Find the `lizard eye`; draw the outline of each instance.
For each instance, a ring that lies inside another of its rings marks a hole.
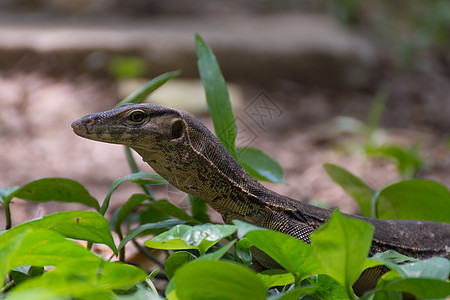
[[[133,123],[137,124],[141,123],[146,119],[146,115],[144,111],[140,110],[135,110],[129,114],[128,119]]]

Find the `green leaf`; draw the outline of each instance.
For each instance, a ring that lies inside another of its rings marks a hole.
[[[278,286],[282,286],[287,285],[294,283],[295,279],[293,275],[289,272],[285,270],[277,269],[273,269],[271,270],[265,270],[257,274],[257,275],[262,281],[267,289]]]
[[[145,98],[162,85],[169,80],[175,77],[179,76],[180,72],[178,71],[171,71],[173,72],[168,72],[161,75],[153,79],[146,84],[137,91],[133,93],[124,99],[115,106],[131,103],[138,103],[142,102]]]
[[[277,183],[283,183],[284,177],[284,172],[281,166],[269,156],[261,150],[250,147],[238,147],[238,160],[241,165],[248,171],[250,175],[256,179],[261,180]]]
[[[63,235],[70,238],[83,240],[94,243],[105,244],[117,255],[118,251],[114,243],[114,240],[111,234],[111,230],[107,221],[103,216],[96,212],[86,211],[71,211],[67,212],[60,212],[45,216],[41,220],[30,221],[31,226],[50,228]]]
[[[342,285],[329,276],[324,274],[317,275],[316,285],[317,289],[316,294],[318,299],[325,299],[330,300],[334,299],[336,300],[345,299],[347,296],[346,291]]]
[[[280,296],[276,295],[275,297],[271,297],[268,299],[273,300],[293,300],[304,299],[299,297],[301,297],[301,296],[314,294],[317,288],[317,287],[309,285],[305,286],[297,287],[288,291]]]
[[[233,224],[236,226],[237,230],[237,235],[239,239],[242,239],[248,232],[253,231],[263,231],[268,230],[268,229],[261,227],[248,223],[238,220],[232,220]]]
[[[94,297],[102,299],[111,299],[113,289],[128,288],[136,283],[145,279],[146,273],[142,270],[133,266],[116,262],[108,262],[98,259],[98,261],[84,260],[80,259],[75,261],[69,261],[68,263],[59,265],[53,270],[46,273],[42,276],[25,282],[14,289],[12,293],[34,288],[42,287],[47,288],[55,292],[60,296],[71,296],[75,298],[81,298],[85,299]]]
[[[250,270],[240,265],[234,263],[223,261],[203,261],[194,261],[184,265],[177,270],[174,279],[178,299],[228,299],[241,300],[265,299],[266,293],[266,289],[263,282]]]
[[[390,268],[390,269],[395,270],[400,274],[406,275],[405,274],[400,263],[411,261],[416,261],[418,260],[401,254],[393,250],[389,250],[382,253],[377,253],[371,257],[366,260],[364,268],[372,267],[376,265],[383,264]]]
[[[208,253],[199,257],[198,260],[217,260],[221,259],[236,242],[236,240],[233,240],[228,243],[214,252]]]
[[[398,265],[394,264],[385,264],[393,270],[384,275],[378,283],[376,289],[363,297],[369,299],[369,296],[375,294],[377,298],[395,291],[400,292],[404,291],[415,295],[420,298],[443,298],[445,293],[450,294],[450,284],[447,280],[450,273],[450,260],[440,257],[434,257],[426,260],[403,264]],[[395,257],[394,253],[383,253],[374,259],[381,260],[394,260],[400,262],[407,260],[399,256]]]
[[[246,238],[239,240],[235,248],[235,254],[242,264],[248,267],[252,264],[252,255],[250,249],[253,245],[253,243],[251,242]]]
[[[0,266],[0,274],[2,279],[5,278],[6,273],[12,269],[19,266],[30,265],[43,267],[44,266],[55,266],[70,260],[88,259],[94,261],[101,260],[92,253],[77,243],[67,240],[59,234],[49,230],[32,228],[20,229],[15,227],[0,237],[0,258],[3,263]]]
[[[414,179],[412,180],[402,181],[391,185],[383,189],[380,193],[377,203],[377,210],[379,218],[386,219],[408,219],[421,220],[450,223],[450,215],[447,210],[450,206],[450,191],[443,185],[434,181],[422,179]]]
[[[39,267],[27,265],[24,265],[13,268],[9,273],[9,274],[14,281],[15,285],[16,285],[28,279],[33,277],[42,275],[44,273],[44,269],[43,267]]]
[[[119,211],[115,217],[110,219],[110,224],[113,229],[117,232],[121,232],[120,228],[123,221],[133,209],[144,201],[151,198],[149,195],[141,194],[133,194],[127,201],[124,205],[123,204],[119,210]]]
[[[404,291],[414,295],[421,299],[434,299],[445,298],[450,295],[450,284],[448,281],[442,280],[423,278],[400,278],[388,282],[383,286],[381,291]]]
[[[188,262],[196,259],[197,257],[191,253],[186,251],[179,251],[170,255],[167,259],[165,263],[165,269],[166,275],[169,280],[172,279],[172,278],[175,273],[176,269],[177,269],[183,265]]]
[[[438,279],[445,280],[449,277],[450,273],[450,260],[442,257],[434,257],[429,259],[421,261],[414,262],[402,265],[401,267],[409,278],[421,278]]]
[[[97,212],[80,210],[80,211],[61,212],[48,215],[41,218],[29,221],[21,224],[17,226],[0,236],[0,244],[11,235],[17,234],[18,232],[22,232],[30,228],[37,229],[46,229],[54,231],[69,238],[84,240],[91,242],[104,244],[108,246],[117,254],[117,250],[108,223],[104,217]]]
[[[197,249],[200,253],[202,255],[212,246],[222,239],[233,234],[236,230],[235,226],[229,225],[221,225],[205,224],[203,225],[190,226],[188,225],[178,225],[167,231],[160,234],[152,239],[145,242],[146,247],[158,249],[170,249],[174,250],[189,249]]]
[[[325,170],[332,180],[343,188],[358,204],[362,213],[366,217],[371,217],[371,208],[372,198],[378,193],[370,187],[359,178],[354,175],[346,170],[338,166],[331,164],[327,163],[323,165]]]
[[[137,173],[133,173],[115,180],[112,184],[112,185],[99,211],[103,216],[106,212],[109,206],[110,200],[111,197],[113,192],[117,189],[120,184],[125,181],[129,181],[137,183],[142,183],[142,179],[146,178],[150,178],[151,180],[150,181],[146,181],[146,184],[153,184],[150,182],[152,182],[157,185],[164,184],[166,183],[162,177],[160,175],[143,172],[139,172]]]
[[[213,121],[215,131],[218,138],[232,156],[236,158],[235,139],[236,139],[237,131],[235,123],[228,91],[226,84],[217,61],[211,49],[204,41],[200,35],[196,34],[195,38],[198,61],[198,67],[202,83],[205,90],[206,97],[209,111]]]
[[[170,219],[171,220],[166,220],[161,222],[141,225],[134,229],[129,232],[127,236],[123,239],[119,245],[118,249],[119,251],[131,240],[135,238],[142,233],[148,230],[157,229],[168,229],[172,228],[177,225],[186,223],[185,222],[185,221]]]
[[[48,288],[39,287],[37,288],[33,288],[25,290],[17,291],[13,290],[13,292],[7,294],[7,296],[3,299],[8,300],[21,300],[25,299],[30,300],[46,300],[50,299],[55,300],[70,300],[72,299],[68,296],[60,296],[54,291]]]
[[[399,277],[408,278],[423,278],[445,280],[449,277],[450,271],[450,260],[442,257],[434,257],[426,260],[403,264],[394,267],[392,271],[384,275],[383,278],[385,280],[390,280],[395,279]]]
[[[205,201],[204,200],[194,196],[190,195],[189,194],[189,199],[191,207],[191,213],[193,217],[202,223],[209,223],[211,222],[207,212],[208,209]]]
[[[110,73],[119,79],[125,78],[138,77],[142,76],[146,72],[148,67],[147,62],[144,58],[135,56],[114,55],[110,58],[108,66]]]
[[[408,178],[412,178],[419,168],[420,169],[424,165],[424,161],[421,158],[418,153],[418,146],[413,147],[410,149],[405,149],[400,146],[392,146],[379,147],[368,152],[371,154],[378,154],[395,159],[397,164],[397,168],[403,179]]]
[[[312,274],[321,273],[323,270],[313,253],[311,246],[300,240],[280,232],[265,230],[267,231],[251,231],[246,234],[246,238],[256,247],[264,252],[272,258],[283,267],[294,275],[294,276],[298,282]]]
[[[163,199],[152,203],[145,204],[146,207],[150,210],[156,210],[164,214],[178,218],[178,219],[187,221],[196,224],[200,223],[199,222],[177,206]]]
[[[349,298],[354,298],[351,287],[358,278],[363,270],[364,264],[372,242],[372,238],[374,230],[373,226],[363,221],[343,216],[340,212],[335,210],[329,220],[315,232],[311,234],[311,241],[312,247],[317,258],[324,268],[328,275],[347,288]]]
[[[99,210],[99,205],[96,199],[92,197],[86,189],[80,184],[74,180],[63,178],[43,178],[28,183],[18,188],[16,187],[10,188],[11,193],[10,193],[4,197],[4,204],[8,205],[12,198],[15,197],[20,198],[25,200],[41,202],[48,201],[72,202],[81,203]],[[4,188],[2,192],[5,192]]]

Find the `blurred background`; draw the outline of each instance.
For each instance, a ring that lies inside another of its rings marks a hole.
[[[194,34],[198,32],[213,49],[229,86],[239,130],[238,143],[263,149],[285,168],[285,185],[265,184],[271,188],[295,199],[319,202],[331,208],[338,207],[346,212],[357,213],[357,207],[347,195],[329,179],[322,167],[323,162],[332,162],[345,167],[378,189],[401,179],[417,177],[434,179],[450,187],[449,128],[450,124],[450,2],[442,0],[377,1],[373,0],[317,1],[267,0],[249,1],[181,0],[173,1],[139,0],[0,0],[0,187],[19,185],[44,177],[64,177],[78,180],[100,201],[105,197],[113,180],[129,173],[123,147],[84,140],[74,135],[69,124],[83,115],[108,109],[152,78],[168,71],[181,70],[181,76],[161,88],[147,101],[191,111],[212,128],[197,71]],[[16,199],[11,207],[14,224],[59,210],[85,209],[74,204],[32,203]],[[113,196],[112,206],[118,207],[134,190],[134,185],[123,184]],[[170,197],[174,189],[163,187],[157,190],[161,197]],[[142,165],[142,170],[151,171],[149,167]],[[0,227],[5,221],[0,216]],[[219,222],[217,215],[212,219]]]

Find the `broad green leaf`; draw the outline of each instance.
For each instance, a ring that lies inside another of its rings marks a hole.
[[[393,250],[389,250],[382,253],[377,253],[371,257],[366,259],[364,269],[375,266],[381,264],[385,265],[391,269],[395,270],[402,275],[406,275],[402,268],[399,264],[410,261],[417,261],[416,259],[400,254]]]
[[[390,280],[395,279],[399,277],[408,278],[421,278],[434,279],[445,280],[449,277],[450,273],[450,260],[442,257],[434,257],[426,260],[409,263],[402,264],[394,267],[392,271],[388,273],[383,276],[383,280]]]
[[[348,289],[349,297],[353,297],[351,287],[363,270],[364,264],[371,245],[374,228],[369,224],[363,221],[343,216],[340,212],[335,210],[329,220],[315,232],[311,234],[311,241],[312,247],[317,258],[320,262],[328,275]]]
[[[265,299],[266,293],[266,289],[263,282],[250,270],[240,265],[234,263],[223,261],[194,261],[180,267],[177,271],[174,278],[176,293],[179,299],[218,299],[249,300]]]
[[[178,219],[187,221],[196,224],[200,223],[199,222],[177,206],[163,199],[152,203],[148,203],[144,205],[151,210],[156,210],[164,214],[178,218]]]
[[[171,219],[156,223],[145,224],[141,225],[134,229],[130,231],[127,235],[121,242],[119,245],[118,249],[119,251],[131,240],[135,238],[139,235],[148,230],[157,229],[168,229],[172,228],[177,225],[186,223],[184,221]]]
[[[149,290],[145,287],[141,285],[137,285],[137,290],[135,293],[131,294],[119,295],[114,298],[116,300],[165,300],[165,298],[163,298],[153,292]]]
[[[180,72],[178,71],[171,71],[173,72],[168,72],[161,75],[153,79],[146,84],[137,91],[133,93],[117,104],[116,106],[118,106],[129,103],[139,103],[143,101],[146,97],[169,80],[175,77],[179,76]]]
[[[133,209],[144,201],[151,198],[150,197],[149,195],[141,194],[133,194],[127,201],[124,205],[123,204],[119,210],[119,211],[115,217],[116,218],[111,218],[109,223],[110,223],[112,229],[113,227],[116,232],[121,232],[120,227],[123,221]]]
[[[108,246],[117,254],[117,250],[107,220],[97,212],[79,210],[81,211],[76,211],[60,212],[44,216],[44,217],[29,221],[21,224],[13,228],[10,232],[0,236],[0,245],[2,242],[3,238],[7,238],[11,233],[16,234],[21,231],[24,231],[30,228],[37,229],[46,229],[54,231],[69,238],[84,240],[95,243],[104,244]]]
[[[221,259],[236,242],[236,240],[232,240],[234,241],[231,241],[224,246],[213,252],[209,253],[206,254],[199,257],[198,260],[217,260]]]
[[[293,300],[304,299],[299,297],[301,297],[301,296],[314,294],[317,288],[314,286],[310,285],[306,285],[306,286],[297,287],[288,291],[285,293],[278,295],[273,296],[267,299],[272,300]]]
[[[44,272],[44,268],[42,267],[33,266],[27,265],[24,265],[13,268],[9,273],[9,274],[14,281],[16,285],[20,283],[21,282],[33,277],[42,275]]]
[[[268,230],[268,229],[261,227],[248,223],[238,220],[232,220],[233,224],[236,226],[237,230],[237,235],[239,239],[242,239],[248,232],[253,231],[261,231]]]
[[[2,299],[7,300],[25,300],[23,299],[32,300],[49,300],[47,299],[56,300],[69,300],[72,298],[69,296],[59,296],[58,293],[48,288],[38,287],[37,288],[33,288],[25,290],[17,291],[13,290],[13,291],[7,294],[5,298]]]
[[[235,248],[235,253],[236,257],[240,260],[242,264],[248,267],[252,264],[252,255],[250,249],[253,245],[254,244],[247,239],[248,238],[244,238],[240,240],[239,240]]]
[[[208,107],[214,126],[215,131],[218,138],[232,156],[236,158],[235,139],[236,139],[237,131],[228,91],[225,80],[222,74],[218,63],[211,49],[204,41],[200,35],[196,34],[195,38],[198,61],[198,67],[202,83],[205,91]]]
[[[387,282],[383,287],[379,289],[377,287],[376,291],[404,291],[414,295],[421,299],[444,299],[450,295],[450,283],[445,280],[432,279],[426,278],[400,278]]]
[[[209,223],[211,222],[207,212],[208,209],[205,201],[204,200],[194,196],[190,195],[189,194],[189,198],[191,209],[191,213],[193,217],[202,223]]]
[[[443,185],[434,181],[422,179],[414,179],[412,180],[402,181],[391,185],[383,189],[380,193],[377,203],[377,210],[379,218],[384,219],[408,219],[421,220],[450,223],[450,216],[449,212],[450,202],[450,191]]]
[[[80,184],[74,180],[63,178],[43,178],[28,183],[18,188],[16,187],[11,188],[12,192],[4,197],[4,204],[8,205],[12,198],[15,197],[20,198],[25,200],[41,202],[46,201],[75,202],[84,204],[97,210],[99,209],[99,205],[96,199],[92,197],[86,189]]]
[[[238,160],[241,165],[248,171],[250,175],[259,180],[263,180],[276,183],[283,183],[284,177],[284,172],[281,166],[269,156],[261,150],[250,147],[238,147]]]
[[[147,61],[142,57],[136,56],[116,55],[111,56],[108,62],[108,70],[114,77],[118,79],[138,77],[142,77],[147,70],[148,66]]]
[[[146,247],[158,249],[170,249],[174,250],[189,249],[197,249],[203,255],[208,249],[222,239],[233,234],[236,230],[235,226],[229,225],[221,225],[205,224],[203,225],[190,226],[188,225],[178,225],[167,231],[160,234],[152,239],[145,242]]]
[[[170,216],[165,213],[158,210],[155,210],[151,208],[147,207],[138,211],[139,219],[139,223],[141,224],[156,223],[164,221],[170,219]],[[152,234],[156,234],[161,233],[156,231],[157,232],[152,232]]]
[[[9,271],[15,267],[15,254],[20,247],[20,246],[27,237],[27,232],[18,232],[17,234],[13,234],[6,238],[4,237],[5,233],[1,236],[0,245],[0,261],[3,263],[0,263],[0,286],[3,286],[7,275]]]
[[[55,292],[60,296],[71,296],[75,298],[82,298],[109,299],[113,296],[112,289],[128,288],[145,279],[146,273],[142,270],[133,266],[125,264],[108,262],[99,260],[97,261],[81,260],[73,261],[58,266],[53,270],[46,273],[43,276],[29,280],[15,288],[12,293],[19,292],[25,290],[41,287],[47,288]]]
[[[315,294],[318,299],[337,300],[345,299],[347,296],[345,288],[338,282],[331,277],[325,274],[318,274],[316,280],[315,285],[317,289]]]
[[[442,257],[434,257],[429,259],[410,263],[401,265],[400,266],[406,274],[407,277],[414,278],[421,278],[438,279],[445,280],[449,277],[450,273],[450,260]]]
[[[413,147],[410,149],[406,149],[400,146],[391,146],[381,147],[374,149],[369,152],[371,154],[378,154],[395,159],[397,164],[397,168],[403,179],[408,179],[412,178],[417,171],[419,169],[423,166],[424,162],[419,156],[417,146]]]
[[[371,259],[372,259],[382,262],[390,261],[397,264],[406,262],[411,261],[418,261],[417,259],[401,254],[393,250],[388,250],[386,251],[381,253],[377,253],[372,256]]]
[[[77,243],[67,240],[59,234],[49,230],[29,228],[16,230],[16,226],[0,237],[0,259],[2,262],[0,271],[3,279],[5,274],[15,267],[27,265],[40,266],[55,266],[70,260],[88,259],[94,261],[101,260],[92,253]]]
[[[172,279],[172,278],[175,273],[176,269],[177,269],[183,265],[188,262],[196,259],[197,257],[191,253],[186,251],[179,251],[170,255],[167,259],[165,263],[165,269],[166,275],[169,280]]]
[[[285,270],[277,269],[272,269],[270,270],[265,270],[257,274],[257,275],[263,282],[266,288],[267,289],[278,286],[282,286],[294,283],[295,279],[293,275],[289,272]]]
[[[366,217],[371,217],[371,208],[372,198],[376,195],[376,191],[370,187],[359,178],[354,175],[348,171],[338,166],[331,164],[327,163],[323,165],[325,170],[332,180],[343,188],[358,204],[362,213]]]
[[[136,283],[145,280],[147,273],[142,269],[132,265],[119,262],[110,262],[101,260],[100,263],[87,260],[80,260],[76,261],[71,261],[56,268],[54,273],[63,274],[75,274],[82,277],[103,289],[114,289],[131,287]]]
[[[298,282],[312,274],[321,273],[323,270],[313,253],[311,246],[300,240],[280,232],[265,230],[267,231],[251,231],[246,234],[247,239],[254,244],[254,246],[263,251],[283,267],[294,275],[294,276]]]
[[[151,182],[152,182],[157,185],[164,184],[164,180],[160,175],[143,172],[139,172],[137,173],[133,173],[115,180],[112,184],[112,185],[99,211],[103,216],[106,212],[109,206],[110,200],[111,197],[113,192],[117,189],[120,184],[125,181],[129,181],[137,183],[142,183],[142,180],[146,178],[150,178],[152,180],[144,182],[147,184],[151,184]]]

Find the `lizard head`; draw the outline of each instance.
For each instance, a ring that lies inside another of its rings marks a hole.
[[[178,144],[186,142],[188,139],[186,132],[186,123],[181,115],[186,113],[170,108],[161,106],[146,104],[127,104],[104,112],[91,114],[73,122],[71,126],[76,134],[82,137],[93,140],[116,144],[126,145],[136,149],[142,149],[148,151],[162,151],[161,146],[171,144]]]
[[[218,192],[218,186],[230,186],[238,184],[245,186],[251,185],[261,188],[254,179],[249,176],[244,169],[231,155],[214,135],[194,116],[186,112],[166,107],[147,104],[127,104],[108,111],[88,115],[72,123],[72,128],[77,135],[88,139],[110,143],[126,145],[134,149],[152,168],[169,182],[181,190],[206,200],[213,199]]]

